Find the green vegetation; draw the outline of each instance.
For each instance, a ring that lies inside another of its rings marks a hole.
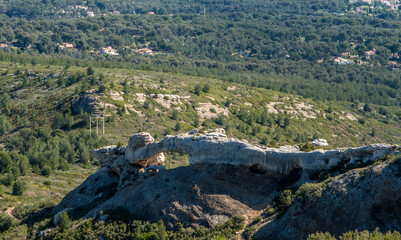
[[[308,240],[337,240],[335,239],[344,240],[353,240],[362,239],[366,240],[383,239],[394,240],[399,239],[401,238],[401,234],[400,233],[396,231],[393,232],[381,233],[378,229],[372,232],[366,231],[360,231],[356,230],[353,232],[348,232],[343,234],[337,238],[326,232],[327,233],[317,233],[311,234],[308,238]]]
[[[3,213],[0,217],[0,230],[8,230],[3,237],[33,238],[33,231],[51,226],[47,210],[95,169],[97,164],[92,152],[97,148],[116,141],[121,148],[133,133],[145,131],[151,133],[157,141],[170,134],[176,134],[198,128],[201,134],[215,128],[224,128],[228,136],[272,147],[289,144],[300,146],[301,150],[311,151],[316,148],[307,142],[317,138],[328,139],[329,147],[354,146],[378,142],[399,143],[401,139],[401,72],[396,70],[401,66],[401,29],[400,12],[377,2],[372,9],[368,3],[337,0],[331,1],[274,0],[270,1],[243,0],[221,1],[184,1],[73,0],[15,0],[0,2],[0,142],[0,208],[4,210],[13,208],[12,213],[15,218]],[[179,232],[166,232],[163,223],[132,222],[123,224],[93,220],[69,223],[66,213],[60,231],[52,234],[56,239],[65,237],[78,238],[79,234],[88,233],[90,237],[105,232],[105,240],[120,234],[140,239],[190,238],[217,239],[233,236],[232,229],[242,229],[235,220],[213,229],[194,229],[179,227]],[[312,176],[318,182],[304,184],[298,189],[286,189],[275,200],[268,214],[282,213],[296,201],[320,198],[328,178],[357,167],[367,167],[362,163],[344,163]],[[167,168],[187,166],[188,155],[166,154]],[[392,162],[401,175],[400,161],[393,157],[383,161]],[[104,54],[101,48],[112,47],[118,54]],[[247,239],[251,236],[254,229],[248,227],[243,234]],[[343,57],[349,64],[335,64],[337,57]],[[105,118],[104,126],[101,117],[99,126],[95,123],[97,115]],[[151,55],[140,52],[150,49]]]
[[[295,194],[298,199],[302,201],[307,201],[305,200],[312,201],[316,200],[322,196],[322,193],[325,189],[325,184],[323,183],[306,183],[299,187]]]
[[[278,210],[280,214],[281,213],[284,213],[293,203],[295,197],[292,192],[292,190],[283,190],[280,195],[274,199],[276,200],[273,201],[274,205],[273,203],[274,208]]]
[[[75,222],[74,223],[74,228],[64,228],[63,232],[53,231],[44,239],[81,239],[83,235],[87,239],[97,239],[100,234],[105,239],[158,239],[228,239],[234,237],[237,231],[243,230],[245,219],[243,216],[234,216],[225,223],[210,229],[203,227],[198,228],[184,227],[182,224],[176,225],[177,231],[167,231],[162,220],[158,221],[157,223],[153,223],[137,220],[127,222],[115,221],[103,221],[96,219],[91,219]]]
[[[70,229],[71,225],[71,221],[67,213],[68,212],[63,211],[60,215],[59,223],[58,221],[57,226],[59,228],[61,232],[64,232]]]
[[[27,188],[26,183],[19,181],[18,181],[13,184],[12,194],[17,196],[21,196],[26,190]]]

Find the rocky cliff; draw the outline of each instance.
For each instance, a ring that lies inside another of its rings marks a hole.
[[[134,134],[129,141],[128,146],[121,148],[110,146],[96,150],[95,155],[99,161],[100,169],[76,189],[67,195],[58,206],[53,209],[54,214],[65,210],[77,218],[99,216],[101,212],[121,207],[131,213],[152,221],[163,219],[171,229],[177,222],[185,222],[192,226],[213,226],[236,214],[253,215],[266,207],[284,186],[297,185],[309,180],[309,175],[330,168],[344,162],[351,163],[374,161],[388,154],[400,154],[399,146],[381,145],[374,145],[356,148],[302,152],[296,147],[287,146],[277,149],[255,146],[243,141],[227,138],[222,129],[206,134],[200,134],[196,131],[177,136],[167,136],[158,143],[147,133]],[[299,219],[293,220],[293,216],[304,214],[323,225],[317,216],[319,211],[311,207],[311,212],[290,208],[293,213],[266,226],[258,234],[263,237],[278,236],[276,231],[286,224],[286,220],[295,222],[288,230],[288,236],[304,236],[311,230],[330,229],[328,219],[323,228],[304,228],[299,225]],[[167,170],[164,169],[164,152],[176,152],[188,154],[190,158],[190,166]],[[349,187],[345,181],[339,178],[337,185],[333,182],[333,191],[324,193],[328,200],[334,194],[345,201],[348,194],[346,190],[342,193],[334,192],[334,188]],[[369,194],[370,189],[363,187],[357,194]],[[333,211],[326,202],[322,202],[322,207],[327,207],[324,211]],[[389,186],[381,184],[376,191],[381,191]],[[348,199],[355,202],[359,195]],[[336,215],[332,213],[332,221],[336,220]],[[373,204],[374,198],[366,200]],[[378,180],[372,179],[373,183]],[[343,205],[339,203],[339,208]]]
[[[295,203],[289,208],[283,216],[263,225],[255,234],[261,239],[305,239],[309,234],[317,232],[329,232],[334,235],[340,235],[345,232],[355,230],[373,230],[378,228],[383,232],[396,230],[401,231],[401,158],[395,162],[389,163],[383,163],[366,168],[353,170],[338,176],[326,183],[321,197],[317,198],[296,199]]]

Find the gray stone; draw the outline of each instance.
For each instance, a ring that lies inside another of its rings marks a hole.
[[[328,144],[327,140],[323,139],[315,139],[309,143],[314,146],[324,147],[329,145]]]

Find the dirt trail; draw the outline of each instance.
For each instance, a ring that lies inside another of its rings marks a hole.
[[[4,211],[0,211],[1,212],[5,213],[12,217],[12,218],[17,219],[13,214],[14,213],[12,213],[15,208],[16,207],[9,207],[8,209]]]

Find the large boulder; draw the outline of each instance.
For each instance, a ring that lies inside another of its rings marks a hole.
[[[159,165],[164,164],[165,160],[164,154],[162,153],[158,153],[148,158],[143,159],[139,159],[135,158],[134,153],[136,151],[141,148],[150,144],[154,143],[154,138],[148,133],[143,132],[133,135],[130,139],[128,145],[125,151],[125,160],[131,163],[131,164],[140,166],[145,167],[153,165]]]
[[[103,147],[94,151],[95,156],[98,160],[100,168],[101,167],[107,167],[112,171],[118,174],[119,176],[122,173],[126,163],[125,158],[125,148],[120,148],[116,146],[112,145],[113,146],[109,146]]]
[[[94,96],[93,97],[93,93],[88,91],[79,96],[78,98],[73,101],[72,106],[72,110],[73,114],[77,114],[81,113],[81,111],[85,112],[94,113],[97,111],[96,102],[96,100]]]

